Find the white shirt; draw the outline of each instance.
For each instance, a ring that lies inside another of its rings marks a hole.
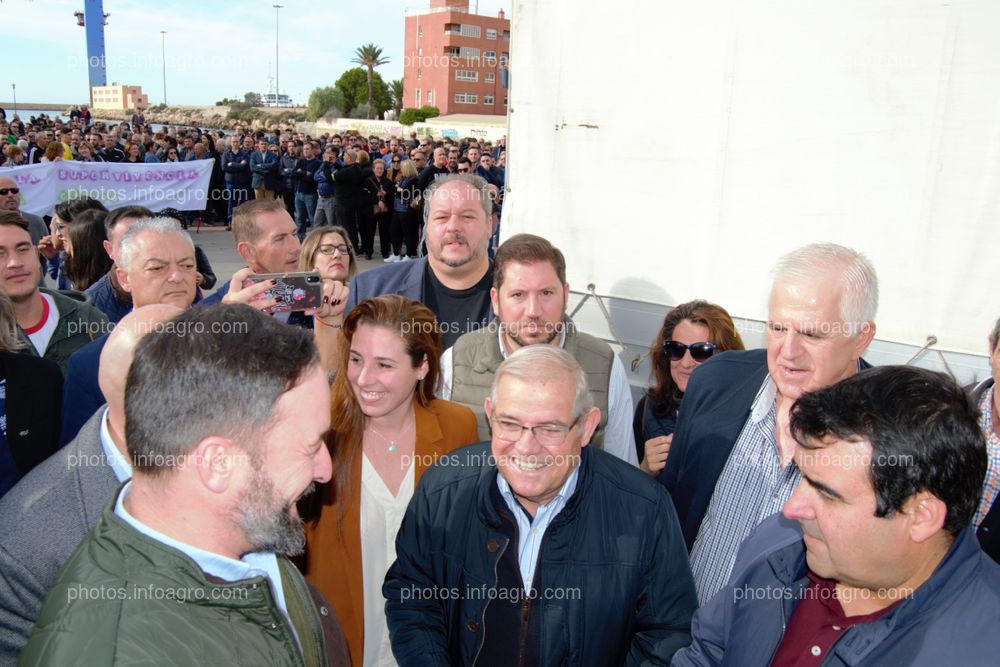
[[[626,372],[617,354],[613,358],[608,387],[608,412],[603,444],[603,450],[637,467],[639,466],[632,423],[633,413],[633,403]],[[453,348],[448,348],[442,355],[440,362],[441,388],[438,396],[445,400],[451,400],[453,373]],[[506,360],[507,354],[498,326],[498,335],[501,354]],[[565,345],[565,332],[561,332],[560,347]]]
[[[42,292],[40,296],[48,303],[49,309],[46,320],[40,329],[31,334],[26,334],[32,344],[35,348],[39,356],[44,356],[47,347],[57,327],[59,319],[59,313],[54,300],[51,296]]]
[[[415,471],[412,463],[402,482],[397,495],[393,496],[374,466],[362,452],[360,523],[362,566],[362,582],[364,606],[364,634],[363,667],[395,667],[397,663],[393,657],[385,615],[385,600],[382,593],[382,586],[389,567],[396,559],[395,540],[415,486]]]
[[[120,451],[112,439],[108,425],[109,408],[105,406],[101,417],[100,436],[102,448],[106,462],[112,470],[119,482],[124,482],[132,477],[132,467],[131,463]]]

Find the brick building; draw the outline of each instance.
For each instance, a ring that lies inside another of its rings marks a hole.
[[[510,22],[501,10],[496,17],[478,15],[470,12],[468,0],[431,0],[429,9],[424,13],[407,16],[405,20],[404,65],[404,107],[436,106],[443,114],[480,114],[507,115],[506,72],[509,60]]]

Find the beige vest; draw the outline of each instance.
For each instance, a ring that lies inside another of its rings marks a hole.
[[[476,415],[480,440],[490,440],[490,432],[484,409],[484,401],[489,395],[496,370],[503,360],[496,326],[492,325],[461,336],[452,349],[452,360],[453,364],[451,400],[469,407]],[[602,448],[608,413],[608,388],[614,353],[608,344],[588,334],[577,331],[572,321],[567,318],[565,341],[563,349],[574,357],[586,373],[589,388],[595,404],[601,410],[601,421],[589,444]]]

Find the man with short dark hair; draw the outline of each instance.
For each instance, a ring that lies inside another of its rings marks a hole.
[[[48,229],[43,219],[36,215],[20,211],[20,188],[15,180],[6,176],[0,176],[0,210],[12,211],[19,214],[28,224],[33,245],[37,246],[42,239],[48,235]],[[44,272],[45,258],[39,255]]]
[[[65,376],[70,355],[104,332],[107,327],[107,319],[103,313],[86,302],[86,298],[76,292],[62,292],[39,287],[41,269],[36,246],[32,243],[27,222],[15,211],[0,210],[0,290],[6,292],[13,303],[19,337],[26,345],[26,353],[44,357],[56,363]]]
[[[601,419],[590,443],[634,465],[638,465],[631,422],[633,414],[631,394],[625,369],[618,357],[607,343],[578,329],[566,313],[570,286],[566,279],[566,261],[561,251],[543,238],[532,234],[517,234],[506,240],[499,248],[493,265],[493,285],[490,296],[495,318],[489,327],[463,334],[441,357],[441,397],[467,406],[477,415],[480,440],[489,439],[489,422],[482,406],[493,382],[494,374],[501,363],[518,349],[533,345],[549,345],[567,350],[585,370],[594,401],[601,412]]]
[[[675,651],[689,643],[690,618],[697,604],[680,529],[668,494],[645,473],[588,444],[602,416],[592,401],[584,371],[566,351],[545,344],[520,348],[500,365],[484,407],[492,425],[492,441],[457,450],[425,473],[407,509],[396,539],[396,560],[387,573],[383,591],[393,653],[399,665],[472,665],[483,656],[494,665],[667,665]]]
[[[491,216],[492,204],[486,184],[482,179],[469,175],[448,175],[435,180],[424,196],[425,237],[428,250],[428,256],[415,261],[389,264],[356,274],[351,283],[348,310],[363,299],[389,293],[396,293],[425,303],[437,316],[445,348],[449,347],[464,333],[484,326],[492,319],[493,309],[489,296],[492,283],[491,267],[487,248],[492,229]]]
[[[113,133],[108,133],[103,136],[103,146],[98,149],[99,154],[105,162],[110,162],[119,163],[125,161],[125,155],[119,146],[118,140]]]
[[[247,307],[239,305],[189,309],[174,319],[176,327],[152,332],[139,341],[129,372],[125,395],[125,436],[133,475],[105,508],[96,526],[66,564],[49,593],[21,659],[24,664],[328,664],[328,651],[335,651],[346,665],[346,651],[331,644],[337,626],[331,615],[322,616],[306,582],[287,558],[303,551],[304,533],[295,502],[331,476],[330,456],[323,437],[330,424],[328,383],[308,333],[279,324]],[[88,595],[91,590],[116,591],[123,595]],[[157,633],[147,632],[150,619],[156,619]],[[203,398],[211,393],[226,409]]]
[[[307,141],[302,145],[301,156],[297,161],[291,175],[296,187],[295,202],[295,221],[299,243],[303,240],[314,217],[317,205],[317,183],[315,177],[316,172],[321,168],[322,164],[316,155],[319,145],[311,141]]]
[[[994,665],[1000,652],[1000,635],[993,631],[1000,614],[1000,567],[981,551],[971,521],[978,504],[986,468],[986,450],[974,405],[958,385],[942,374],[911,367],[891,366],[872,369],[800,397],[791,409],[790,431],[798,446],[794,456],[802,478],[780,514],[762,523],[743,544],[734,574],[723,590],[695,614],[692,646],[675,655],[672,666],[687,667],[737,664],[745,667],[799,665]]]
[[[229,147],[223,154],[221,160],[221,166],[224,173],[228,205],[227,214],[227,230],[231,230],[234,209],[250,199],[250,188],[252,180],[249,163],[249,153],[242,149],[239,137],[234,135],[230,139]]]

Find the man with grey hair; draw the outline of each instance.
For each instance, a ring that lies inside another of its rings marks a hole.
[[[169,304],[186,310],[196,299],[196,264],[193,240],[175,219],[160,217],[132,222],[121,239],[115,270],[118,282],[125,291],[131,295],[134,308],[155,304]],[[98,382],[99,356],[109,336],[105,334],[74,353],[69,362],[64,391],[61,442],[69,442],[93,414],[106,401]]]
[[[47,596],[20,664],[145,664],[168,665],[219,664],[326,665],[335,650],[340,664],[348,663],[342,635],[332,613],[321,616],[323,600],[316,597],[286,556],[300,554],[306,540],[295,502],[331,476],[331,459],[323,437],[330,425],[328,384],[308,332],[277,322],[242,304],[184,310],[169,326],[147,334],[136,347],[125,389],[125,437],[133,475],[104,507],[100,519],[63,568]],[[156,633],[149,632],[150,619],[155,619]]]
[[[704,604],[725,585],[731,573],[740,543],[756,525],[782,508],[801,477],[793,458],[797,446],[788,429],[791,404],[806,392],[829,386],[869,366],[861,357],[874,336],[878,295],[877,274],[867,257],[851,249],[831,243],[817,243],[797,249],[781,258],[775,267],[769,305],[766,349],[725,352],[701,364],[692,375],[683,400],[667,463],[659,478],[674,499],[689,550],[700,602]]]
[[[424,303],[436,314],[442,332],[444,348],[450,347],[464,333],[484,327],[494,317],[490,295],[492,284],[492,270],[487,250],[492,231],[492,203],[486,182],[480,177],[459,174],[438,177],[424,193],[424,233],[428,251],[428,256],[415,261],[390,264],[359,273],[352,280],[347,310],[367,298],[389,293],[399,294]]]
[[[28,639],[45,597],[62,566],[96,522],[104,505],[109,501],[118,486],[132,476],[125,442],[124,394],[126,378],[136,343],[149,331],[182,311],[171,305],[153,305],[136,310],[124,318],[111,334],[100,355],[100,389],[107,398],[107,405],[95,412],[73,440],[24,477],[0,502],[0,569],[4,574],[0,579],[0,665],[13,665]]]
[[[498,367],[485,408],[492,424],[492,441],[454,451],[425,473],[408,507],[396,540],[396,561],[389,570],[383,589],[393,653],[399,665],[468,665],[484,654],[490,664],[580,664],[584,665],[669,664],[672,654],[690,642],[690,618],[697,604],[680,528],[669,495],[644,472],[588,444],[602,416],[593,402],[584,371],[567,351],[544,344],[518,349]]]

